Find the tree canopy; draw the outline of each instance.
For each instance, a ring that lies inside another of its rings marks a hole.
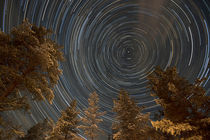
[[[58,62],[64,60],[62,50],[62,46],[60,46],[49,38],[48,39],[48,35],[52,32],[41,26],[39,28],[35,25],[31,24],[26,20],[24,20],[23,23],[18,26],[13,28],[9,34],[0,31],[0,96],[0,134],[2,139],[12,139],[18,135],[23,134],[23,132],[19,131],[19,127],[14,125],[13,123],[5,119],[2,119],[5,111],[10,111],[19,109],[30,110],[29,101],[31,97],[36,100],[42,100],[47,99],[51,104],[54,97],[53,88],[59,79],[59,75],[63,72],[59,68]],[[9,122],[10,126],[7,126]]]
[[[62,61],[63,59],[62,47],[60,46],[50,39],[46,37],[52,32],[46,29],[42,26],[38,27],[35,25],[30,24],[26,19],[22,24],[12,29],[10,35],[0,31],[0,95],[0,107],[1,111],[13,110],[16,109],[23,108],[27,109],[28,107],[27,99],[19,95],[18,91],[24,91],[32,93],[34,99],[38,100],[42,100],[47,99],[51,104],[54,97],[53,91],[52,89],[57,82],[62,71],[59,68],[58,61]]]
[[[162,106],[164,111],[164,119],[156,122],[152,122],[153,126],[156,128],[173,135],[185,138],[195,137],[200,138],[198,137],[206,138],[210,136],[208,132],[210,125],[209,111],[210,107],[210,97],[205,95],[206,91],[204,89],[201,85],[201,82],[205,80],[205,78],[201,80],[197,78],[193,84],[189,83],[186,79],[182,78],[177,72],[175,67],[168,67],[165,72],[158,66],[153,73],[148,77],[150,85],[152,92],[152,96],[158,97],[155,101]]]

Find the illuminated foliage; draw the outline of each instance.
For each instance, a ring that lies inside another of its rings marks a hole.
[[[84,134],[92,140],[96,139],[98,135],[98,132],[103,132],[98,126],[98,124],[102,122],[103,121],[100,117],[104,115],[106,113],[104,112],[99,112],[98,102],[99,102],[98,94],[96,92],[92,92],[94,93],[91,93],[89,99],[88,98],[89,106],[85,111],[84,110],[85,116],[81,118],[81,120],[83,124],[78,127],[82,129],[83,131],[84,129]]]
[[[76,108],[77,104],[76,100],[73,100],[70,105],[66,110],[62,112],[61,116],[57,122],[49,139],[50,140],[70,140],[68,139],[75,140],[80,140],[81,138],[77,135],[78,131],[77,129],[78,127],[79,120],[78,116],[79,112]]]
[[[116,112],[116,121],[113,125],[113,128],[111,128],[117,132],[112,137],[116,140],[143,140],[151,138],[164,139],[164,137],[156,131],[150,126],[149,125],[150,120],[149,119],[149,114],[142,114],[141,112],[143,109],[143,107],[138,107],[134,100],[130,99],[128,94],[126,91],[122,90],[119,93],[119,98],[118,100],[114,100],[114,104],[113,111]]]
[[[165,132],[175,136],[180,135],[181,135],[181,132],[186,131],[184,132],[188,131],[197,130],[197,128],[192,126],[188,123],[173,123],[172,121],[164,119],[160,120],[162,121],[155,121],[153,122],[152,120],[152,124],[156,129],[160,129],[163,132]]]
[[[15,97],[11,98],[6,98],[0,102],[0,112],[5,111],[15,110],[20,109],[29,110],[30,108],[30,106],[29,105],[26,97]]]
[[[205,90],[200,85],[205,79],[201,80],[197,79],[194,84],[191,84],[186,80],[178,75],[175,67],[168,68],[165,72],[161,68],[157,67],[153,73],[148,77],[151,90],[152,88],[152,96],[158,97],[155,101],[162,106],[164,110],[164,119],[156,122],[152,122],[153,126],[158,129],[164,132],[170,133],[171,135],[178,136],[182,138],[190,139],[190,138],[194,137],[206,139],[209,137],[208,131],[210,128],[209,116],[210,102],[210,97],[205,95]]]
[[[22,107],[24,108],[28,108],[26,98],[19,95],[18,91],[28,91],[33,94],[34,99],[39,100],[43,100],[46,98],[51,104],[54,97],[52,89],[57,82],[61,73],[61,71],[58,67],[58,61],[63,60],[61,49],[62,47],[58,45],[55,42],[45,37],[51,32],[43,27],[39,27],[32,25],[26,20],[22,24],[17,27],[13,28],[10,34],[6,34],[0,31],[0,95],[0,105],[1,111],[12,110],[18,109]],[[14,105],[17,104],[17,107]]]
[[[20,25],[12,29],[10,34],[6,34],[0,31],[0,95],[0,112],[21,109],[27,110],[30,108],[28,102],[28,98],[26,93],[30,92],[34,100],[42,100],[47,99],[51,104],[54,97],[53,91],[52,89],[57,82],[62,71],[58,67],[58,62],[64,59],[62,55],[61,49],[62,47],[58,45],[54,42],[46,37],[51,32],[43,27],[39,27],[31,24],[26,20]],[[0,124],[1,132],[1,136],[10,139],[10,136],[14,134],[19,131],[15,128],[3,126],[8,123],[3,121]],[[23,97],[19,91],[25,91]]]

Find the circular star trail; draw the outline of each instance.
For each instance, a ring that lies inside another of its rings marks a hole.
[[[24,115],[19,112],[11,112],[17,122],[27,129],[44,118],[49,117],[55,120],[59,117],[60,111],[66,108],[72,99],[78,100],[78,107],[81,111],[88,106],[87,98],[91,92],[95,91],[99,94],[101,111],[108,111],[104,117],[104,121],[101,126],[105,131],[110,132],[111,121],[114,121],[112,112],[113,100],[117,98],[119,89],[123,88],[130,93],[130,97],[135,98],[138,104],[146,106],[145,112],[154,112],[158,110],[159,106],[155,104],[154,99],[149,95],[150,91],[147,87],[148,83],[147,76],[153,71],[155,66],[160,66],[164,69],[170,66],[176,66],[180,75],[192,82],[197,78],[207,77],[207,80],[201,84],[206,90],[208,96],[210,92],[209,70],[208,66],[210,51],[210,2],[207,0],[149,0],[73,0],[0,0],[1,11],[0,16],[1,21],[0,26],[4,32],[9,32],[12,27],[21,23],[24,18],[28,18],[31,23],[44,26],[53,30],[54,34],[51,38],[60,44],[64,46],[64,53],[66,61],[61,63],[60,67],[64,72],[55,88],[55,98],[53,104],[32,102],[32,110],[30,115]]]

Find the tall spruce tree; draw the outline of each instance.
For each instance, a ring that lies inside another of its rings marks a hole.
[[[83,139],[78,136],[78,130],[77,130],[79,122],[80,121],[78,117],[79,112],[76,107],[77,107],[77,103],[76,100],[73,100],[70,104],[70,105],[66,110],[62,112],[61,116],[58,120],[55,127],[54,128],[52,132],[50,137],[47,139],[52,140],[80,140]]]
[[[116,132],[113,136],[114,139],[117,140],[143,140],[147,139],[152,138],[164,139],[164,137],[159,133],[152,128],[149,124],[150,123],[149,114],[142,114],[141,112],[143,109],[143,107],[138,107],[134,100],[130,99],[130,98],[127,91],[123,90],[120,90],[119,94],[119,98],[116,100],[114,100],[114,104],[113,111],[116,112],[116,118],[115,116],[116,121],[113,125],[112,129]]]
[[[99,98],[97,93],[96,92],[92,92],[94,93],[91,93],[89,99],[88,98],[89,106],[84,112],[85,116],[81,118],[81,122],[84,123],[80,125],[79,128],[82,128],[80,129],[84,130],[84,134],[89,138],[92,140],[96,139],[99,133],[103,133],[103,131],[99,128],[98,124],[102,122],[104,120],[100,118],[102,117],[100,116],[102,116],[106,113],[104,112],[99,112],[98,101],[99,103]]]
[[[210,110],[210,97],[205,95],[205,91],[203,87],[200,86],[202,81],[206,79],[199,80],[198,78],[194,83],[195,84],[190,84],[187,80],[179,76],[177,72],[175,67],[171,67],[164,71],[158,66],[152,74],[148,76],[149,81],[152,92],[152,96],[157,97],[156,102],[162,106],[164,110],[164,117],[161,121],[152,122],[152,125],[163,132],[170,134],[172,137],[188,139],[207,139],[210,137],[209,133],[210,127],[209,108]]]

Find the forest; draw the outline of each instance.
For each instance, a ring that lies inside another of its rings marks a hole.
[[[24,20],[22,24],[13,28],[9,34],[0,31],[0,140],[11,140],[15,139],[20,140],[83,140],[85,136],[89,140],[100,140],[99,134],[107,135],[98,125],[103,122],[102,116],[107,112],[101,112],[98,104],[100,100],[97,92],[91,92],[88,101],[88,108],[83,109],[85,115],[81,116],[77,106],[77,100],[72,100],[69,107],[62,111],[59,119],[55,123],[51,118],[47,118],[41,122],[38,123],[25,132],[11,120],[4,117],[5,112],[17,110],[21,110],[25,113],[30,112],[30,101],[41,101],[45,100],[52,104],[54,97],[53,87],[57,84],[60,75],[62,75],[62,71],[59,67],[59,62],[65,61],[63,54],[63,46],[59,45],[48,37],[53,31],[31,24],[28,20]],[[113,99],[113,108],[112,110],[115,114],[114,119],[116,120],[112,125],[112,133],[108,136],[110,140],[180,140],[210,140],[210,97],[206,95],[206,91],[200,84],[207,79],[196,79],[192,84],[186,79],[180,76],[175,67],[168,67],[165,71],[158,65],[153,72],[147,76],[149,82],[148,87],[151,91],[150,95],[154,97],[155,102],[163,108],[151,119],[151,113],[141,113],[145,106],[138,106],[134,99],[130,97],[128,92],[124,89],[119,90],[117,99]]]

